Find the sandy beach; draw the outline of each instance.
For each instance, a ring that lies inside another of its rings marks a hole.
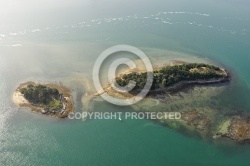
[[[23,83],[18,86],[13,94],[13,98],[12,96],[13,101],[17,106],[26,108],[30,108],[31,110],[32,111],[55,117],[60,118],[65,118],[67,117],[69,113],[74,111],[74,106],[73,101],[71,97],[71,93],[70,89],[67,88],[62,85],[53,83],[43,83],[29,82],[25,82],[27,83]],[[43,107],[32,104],[28,101],[25,99],[24,95],[20,93],[20,89],[27,87],[29,85],[42,85],[46,86],[50,88],[54,88],[58,90],[60,94],[64,97],[64,99],[66,106],[65,110],[62,112],[51,112],[45,113],[43,112],[44,108]]]

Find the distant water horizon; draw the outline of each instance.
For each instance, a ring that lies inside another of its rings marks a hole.
[[[2,11],[9,14],[10,20],[6,19],[7,15],[3,16],[3,23],[0,23],[0,138],[0,165],[141,165],[240,165],[249,165],[250,161],[249,157],[250,149],[249,145],[231,145],[215,144],[187,134],[182,133],[148,120],[127,120],[122,123],[118,120],[99,120],[77,121],[66,119],[57,119],[34,113],[27,109],[21,109],[14,105],[11,97],[17,85],[25,81],[60,82],[72,89],[72,94],[76,103],[76,111],[81,112],[83,107],[81,96],[87,91],[86,80],[92,81],[91,75],[94,63],[100,53],[111,46],[119,44],[128,44],[139,48],[148,55],[152,62],[156,64],[166,63],[170,60],[184,60],[190,62],[206,62],[227,68],[233,75],[233,81],[217,96],[218,104],[229,108],[242,109],[250,113],[250,105],[248,101],[250,97],[249,55],[250,49],[250,27],[249,10],[250,4],[246,1],[199,1],[195,0],[187,1],[161,1],[153,2],[137,0],[133,2],[122,1],[119,3],[112,0],[99,2],[78,2],[70,7],[68,2],[62,3],[59,10],[55,4],[51,4],[51,9],[46,9],[46,5],[39,1],[41,8],[36,7],[25,7],[26,13],[19,9],[12,15],[3,9]],[[101,101],[95,102],[94,111],[131,111],[131,107],[118,107]],[[206,106],[206,98],[202,103],[186,101],[187,105]],[[43,11],[53,10],[53,17]],[[32,17],[33,10],[37,10],[36,14]],[[127,10],[122,8],[127,6]],[[137,9],[140,5],[142,9]],[[23,22],[18,20],[23,18]]]

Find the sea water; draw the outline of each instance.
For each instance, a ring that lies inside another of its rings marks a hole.
[[[42,18],[40,22],[30,16],[31,21],[16,22],[2,25],[0,45],[0,159],[0,165],[239,165],[249,165],[250,146],[246,145],[234,145],[226,146],[205,141],[195,136],[178,132],[148,120],[127,120],[122,122],[118,120],[93,120],[81,121],[65,119],[57,119],[34,113],[27,109],[21,109],[14,105],[12,99],[12,94],[18,84],[30,80],[45,82],[60,82],[67,86],[71,87],[76,107],[76,111],[81,112],[83,108],[81,101],[81,96],[88,91],[85,81],[90,80],[94,62],[101,52],[111,46],[119,44],[128,44],[138,47],[148,55],[152,61],[164,62],[172,59],[185,60],[191,62],[202,61],[211,62],[228,69],[233,75],[233,81],[217,96],[218,104],[221,106],[250,111],[250,106],[248,100],[250,96],[249,56],[250,48],[250,21],[248,17],[250,13],[248,1],[195,1],[139,1],[134,2],[120,1],[94,2],[72,6],[55,11],[54,16],[49,19],[42,9],[38,15]],[[130,107],[119,107],[103,102],[95,102],[93,107],[94,111],[131,111]],[[196,104],[200,106],[206,106],[205,102]]]

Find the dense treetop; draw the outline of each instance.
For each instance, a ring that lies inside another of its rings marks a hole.
[[[200,63],[192,63],[188,64],[184,64],[180,65],[163,67],[162,69],[156,70],[153,73],[153,84],[151,88],[151,90],[157,89],[160,88],[165,88],[169,86],[173,85],[181,81],[207,80],[212,79],[221,78],[225,77],[225,72],[218,67],[211,65]],[[121,77],[116,77],[116,81],[119,86],[124,86],[128,85],[129,81],[135,81],[136,83],[134,90],[142,89],[144,86],[146,82],[147,76],[147,72],[139,73],[132,72],[132,73],[122,75]]]
[[[24,96],[30,103],[42,106],[45,106],[45,108],[53,110],[61,109],[62,108],[62,104],[60,100],[60,95],[58,90],[54,88],[52,88],[42,85],[33,85],[29,84],[26,88],[21,88],[20,91]]]

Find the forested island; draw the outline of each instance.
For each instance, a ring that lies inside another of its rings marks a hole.
[[[37,105],[43,107],[47,110],[55,110],[53,111],[61,110],[63,107],[63,101],[61,101],[62,96],[61,95],[57,89],[44,86],[45,85],[33,85],[31,84],[26,87],[20,89],[21,94],[23,94],[25,98],[26,99],[31,103],[34,105]]]
[[[146,102],[157,101],[157,105],[153,106],[150,104],[147,106],[143,105],[146,103],[137,103],[136,106],[132,106],[133,109],[140,111],[150,111],[154,108],[154,111],[169,111],[163,105],[167,106],[169,104],[167,100],[172,100],[174,93],[180,92],[183,86],[190,85],[204,85],[222,83],[230,81],[231,77],[230,73],[224,69],[213,65],[201,63],[193,63],[177,62],[179,63],[174,63],[167,66],[159,67],[155,67],[152,73],[153,75],[153,83],[148,95],[147,98],[152,100],[145,100]],[[178,110],[181,114],[181,119],[177,121],[172,121],[164,118],[158,119],[158,121],[175,129],[186,130],[198,134],[202,137],[208,139],[219,139],[228,138],[237,142],[238,143],[248,142],[250,139],[250,123],[248,114],[244,115],[236,110],[232,115],[227,115],[227,113],[220,112],[217,110],[207,110],[202,108],[184,109]],[[127,71],[118,75],[111,84],[107,84],[103,91],[97,93],[96,96],[106,93],[116,98],[127,99],[131,98],[138,94],[137,92],[141,91],[146,83],[147,75],[147,71],[136,71]],[[121,90],[122,91],[117,91],[120,87],[124,87],[128,86],[130,81],[134,81],[136,83],[134,88],[129,92]],[[214,115],[220,115],[221,120],[217,121],[218,116]],[[170,96],[168,99],[164,96]]]
[[[173,86],[177,87],[176,85],[180,86],[184,84],[201,83],[199,84],[206,83],[214,83],[221,82],[229,80],[229,75],[226,70],[220,68],[216,66],[207,64],[199,63],[184,63],[180,65],[168,66],[166,66],[161,68],[153,71],[153,83],[151,87],[150,91],[165,90],[169,89],[174,88]],[[147,80],[147,72],[133,72],[126,74],[122,74],[119,76],[115,78],[118,85],[123,87],[129,84],[129,81],[134,81],[137,83],[136,84],[132,91],[138,91],[144,88],[145,85]]]
[[[21,84],[17,89],[14,94],[14,99],[15,103],[22,107],[26,107],[31,108],[32,111],[40,112],[40,113],[44,114],[61,118],[67,117],[69,113],[73,111],[73,104],[70,98],[70,90],[65,87],[61,85],[55,84],[42,84],[31,82],[26,82],[28,83]]]

